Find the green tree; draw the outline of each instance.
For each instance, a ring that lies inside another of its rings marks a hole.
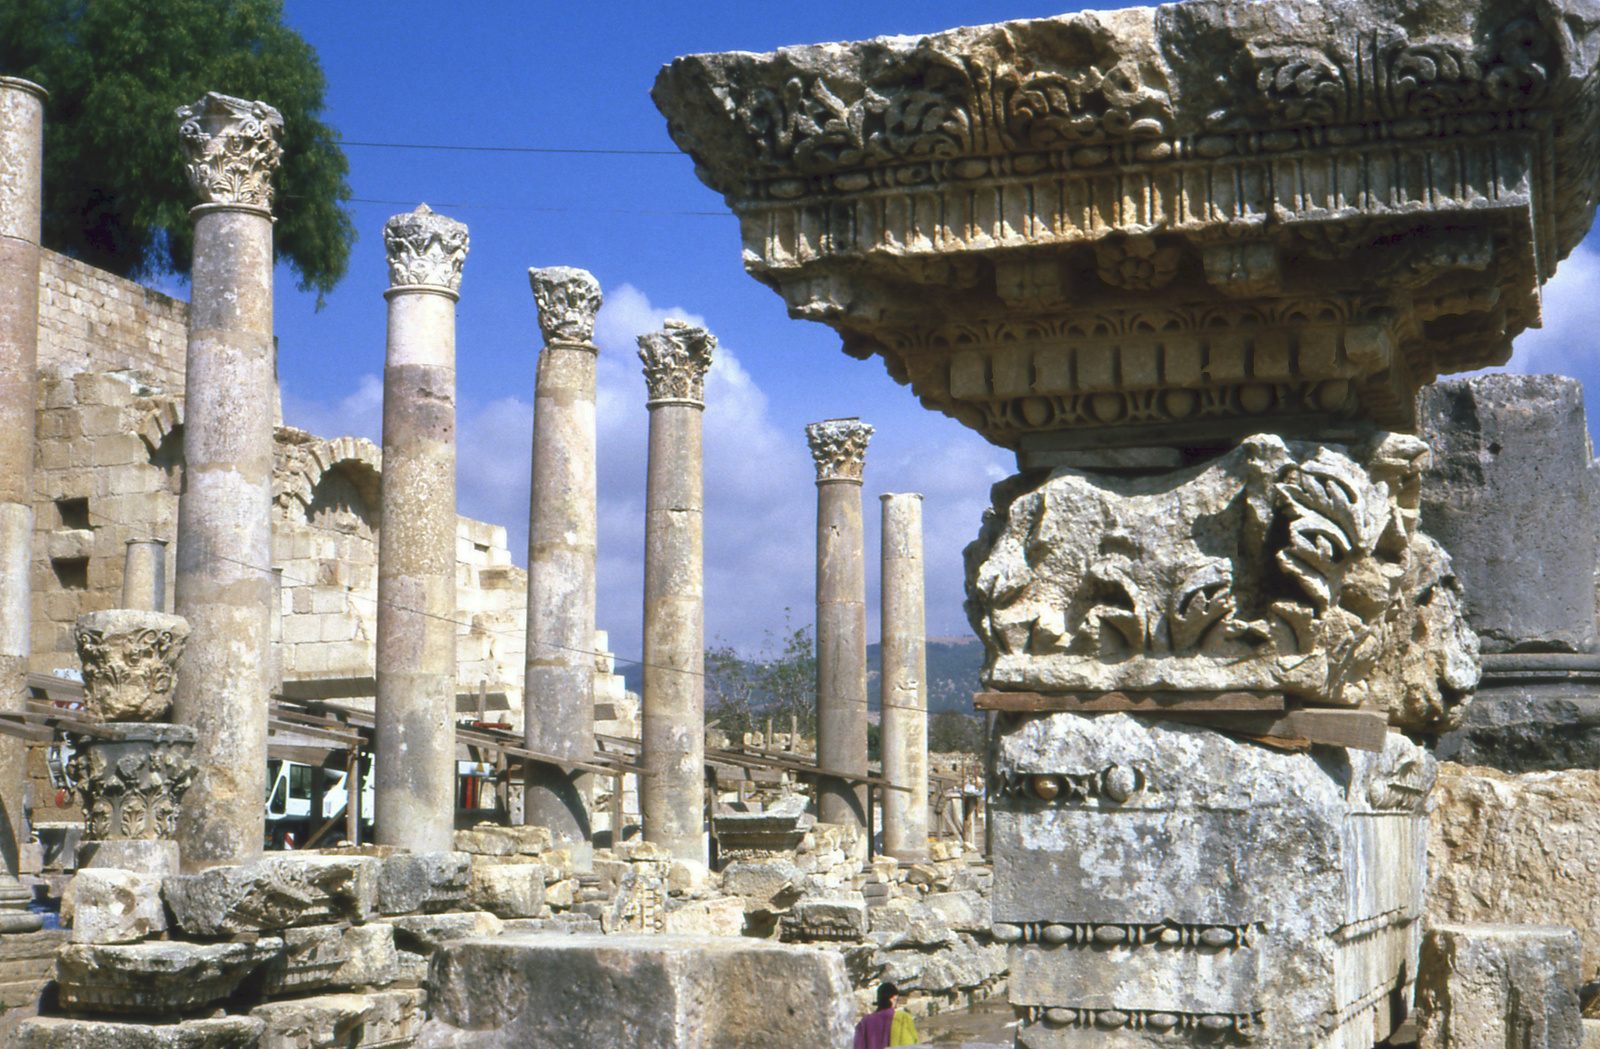
[[[187,210],[196,202],[185,178],[174,110],[212,91],[266,102],[283,113],[283,159],[275,182],[276,251],[295,271],[300,289],[328,293],[344,275],[356,233],[349,210],[348,165],[335,130],[317,119],[324,108],[325,78],[313,48],[284,23],[280,0],[0,0],[0,73],[32,80],[50,92],[45,140],[44,243],[48,247],[131,279],[167,272],[188,275],[192,260],[192,227]]]
[[[787,731],[790,716],[796,717],[801,734],[815,736],[816,721],[816,665],[815,648],[810,625],[794,628],[789,611],[785,608],[785,624],[781,634],[767,633],[762,653],[753,658],[742,657],[726,643],[708,648],[705,657],[705,690],[707,718],[718,720],[718,727],[736,739],[742,732],[755,731],[759,720],[773,716],[777,730]]]

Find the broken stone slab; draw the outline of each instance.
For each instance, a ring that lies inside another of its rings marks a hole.
[[[70,1010],[97,1013],[171,1014],[197,1010],[230,996],[248,975],[284,952],[283,940],[266,937],[254,943],[197,944],[173,941],[148,942],[133,944],[69,944],[58,954],[56,978],[61,1005]]]
[[[1581,982],[1579,941],[1575,930],[1550,926],[1471,924],[1443,924],[1430,927],[1424,937],[1416,989],[1416,1013],[1420,1049],[1581,1049],[1584,1037],[1577,992]]]
[[[870,938],[885,950],[901,948],[932,948],[948,943],[952,938],[951,928],[939,912],[921,902],[908,899],[895,899],[869,910]]]
[[[398,988],[382,991],[369,991],[365,996],[372,1008],[363,1025],[362,1040],[353,1049],[407,1049],[416,1043],[425,1019],[426,990],[420,988]]]
[[[721,897],[714,899],[692,901],[666,911],[663,918],[662,932],[668,934],[699,936],[740,936],[745,926],[744,904],[738,897]]]
[[[992,912],[989,897],[977,890],[964,890],[955,892],[935,893],[924,897],[923,902],[944,920],[951,931],[986,936],[991,932]]]
[[[1589,473],[1593,458],[1580,381],[1561,375],[1496,374],[1436,382],[1419,393],[1419,434],[1433,449],[1432,463],[1422,474],[1420,517],[1423,528],[1449,552],[1452,564],[1464,587],[1466,616],[1488,654],[1524,650],[1588,653],[1596,648],[1596,597],[1593,576],[1596,559],[1595,505]]]
[[[393,925],[375,922],[363,926],[335,925],[293,928],[283,931],[284,953],[263,968],[264,990],[269,994],[303,993],[337,987],[387,985],[399,977],[399,960]]]
[[[366,856],[310,855],[267,859],[249,865],[214,867],[198,874],[170,876],[164,879],[162,893],[179,927],[192,936],[210,937],[274,931],[296,926],[327,924],[338,921],[365,922],[373,908],[382,860]]]
[[[715,812],[712,817],[713,834],[718,844],[718,853],[724,862],[743,859],[764,858],[795,851],[815,821],[815,817],[806,812],[807,798],[801,794],[791,794],[783,797],[760,812],[738,811]]]
[[[1590,769],[1514,774],[1441,762],[1429,827],[1427,918],[1437,924],[1501,922],[1564,926],[1577,929],[1581,938],[1581,971],[1589,977],[1600,968],[1600,894],[1595,891],[1595,874],[1600,868],[1600,772]]]
[[[455,1035],[462,1045],[499,1038],[504,1045],[536,1045],[559,1049],[743,1049],[753,1046],[781,1046],[785,1049],[835,1049],[850,1042],[855,1019],[853,999],[842,961],[835,952],[776,945],[739,938],[656,935],[580,935],[568,937],[509,936],[454,942],[441,947],[431,970],[433,1019],[425,1026],[422,1045],[445,1045]]]
[[[876,957],[882,967],[879,979],[892,982],[905,991],[922,991],[931,994],[946,994],[978,988],[1006,974],[1009,965],[1007,949],[1002,945],[981,945],[968,936],[957,936],[946,944],[934,949],[880,951]]]
[[[422,911],[448,910],[466,898],[470,888],[473,864],[471,855],[462,852],[399,854],[384,859],[377,879],[375,909],[380,915],[396,915]]]
[[[745,899],[746,912],[765,911],[776,913],[787,911],[802,894],[808,882],[807,877],[794,863],[783,860],[759,861],[753,860],[732,862],[722,872],[723,893]]]
[[[857,893],[850,896],[828,897],[806,897],[795,903],[790,913],[782,921],[782,936],[785,942],[820,942],[835,941],[858,942],[866,937],[869,927],[866,900]]]
[[[1510,773],[1600,767],[1600,656],[1592,653],[1521,652],[1484,655],[1482,680],[1458,728],[1440,737],[1434,751],[1437,758],[1469,766],[1486,766]]]
[[[251,1010],[250,1016],[264,1023],[259,1049],[353,1049],[365,1043],[361,1029],[374,1008],[366,996],[358,994],[333,994],[264,1004]]]
[[[167,929],[166,913],[161,901],[162,877],[108,868],[92,868],[77,871],[61,897],[61,923],[70,926],[72,943],[132,943],[163,932]]]
[[[550,848],[552,837],[549,828],[530,825],[506,825],[481,823],[473,828],[455,831],[455,851],[484,856],[528,855],[539,856]]]
[[[176,1023],[143,1023],[84,1019],[75,1017],[38,1017],[25,1020],[16,1031],[16,1049],[260,1049],[260,1039],[265,1027],[261,1020],[243,1015],[189,1020]]]
[[[601,922],[595,915],[579,912],[568,913],[538,918],[508,919],[503,923],[505,934],[547,933],[561,935],[584,934],[598,934],[603,931]]]
[[[398,948],[422,954],[431,954],[443,941],[499,935],[506,927],[504,922],[494,914],[481,911],[404,916],[385,919],[384,923],[392,927],[394,942]]]
[[[541,863],[472,864],[465,902],[469,906],[488,911],[502,918],[533,918],[547,913],[545,868]]]

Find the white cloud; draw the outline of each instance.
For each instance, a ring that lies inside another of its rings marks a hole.
[[[383,384],[379,376],[369,373],[362,376],[357,391],[331,404],[302,396],[287,388],[282,390],[282,409],[285,424],[324,437],[359,436],[381,445]]]
[[[1600,372],[1600,298],[1594,291],[1600,284],[1600,253],[1585,242],[1560,264],[1556,273],[1544,287],[1542,305],[1543,327],[1526,331],[1516,339],[1514,353],[1504,370],[1527,374],[1556,373],[1585,377],[1584,373]]]

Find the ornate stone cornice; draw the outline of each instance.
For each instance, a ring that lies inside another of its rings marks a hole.
[[[685,401],[704,405],[704,378],[712,363],[712,356],[717,344],[716,337],[705,328],[694,327],[681,320],[666,319],[663,330],[641,334],[637,339],[650,401]]]
[[[209,91],[199,102],[177,108],[179,136],[185,154],[187,178],[203,203],[256,207],[270,211],[273,199],[271,180],[282,154],[277,138],[284,121],[277,110],[263,102],[240,99]]]
[[[866,449],[874,430],[872,426],[855,419],[837,419],[811,424],[806,427],[807,438],[816,464],[818,482],[839,481],[862,482]]]
[[[792,315],[834,326],[852,356],[877,356],[922,399],[1005,446],[1025,451],[1030,433],[1080,431],[1063,442],[1146,444],[1178,440],[1160,427],[1206,416],[1224,441],[1267,428],[1321,432],[1355,423],[1409,429],[1415,390],[1438,375],[1503,362],[1517,333],[1540,322],[1539,286],[1587,231],[1600,189],[1600,22],[1571,0],[1459,0],[1402,14],[1377,0],[1349,0],[1335,18],[1306,19],[1297,0],[1190,0],[1179,4],[958,29],[929,36],[679,58],[660,73],[653,94],[675,140],[741,220],[746,269],[783,295]],[[1173,311],[1205,319],[1163,326]]]
[[[459,289],[464,261],[469,249],[468,229],[464,223],[437,214],[422,203],[415,211],[390,218],[384,228],[384,238],[390,274],[391,287],[426,287],[443,288],[455,293]]]
[[[597,280],[586,270],[568,267],[549,267],[529,269],[530,283],[536,302],[540,327],[546,344],[559,344],[592,346],[595,317],[602,304],[603,296]]]

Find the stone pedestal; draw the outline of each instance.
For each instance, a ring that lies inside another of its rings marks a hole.
[[[465,225],[431,212],[424,204],[413,213],[391,218],[384,228],[391,282],[387,293],[389,321],[384,396],[382,516],[383,528],[379,545],[376,659],[375,805],[377,841],[430,853],[452,848],[455,809],[456,575],[455,309],[469,237]]]
[[[857,775],[867,774],[867,697],[864,545],[861,494],[865,452],[874,428],[855,419],[838,419],[809,425],[806,432],[817,470],[816,646],[817,650],[817,767]],[[823,822],[864,828],[866,824],[866,787],[824,776],[818,779],[818,818]]]
[[[644,769],[639,788],[644,839],[666,847],[678,858],[706,863],[704,746],[705,742],[704,685],[703,499],[701,421],[704,408],[704,380],[717,340],[707,330],[668,320],[664,330],[641,335],[638,340],[648,391],[650,420],[645,539],[641,763]]]
[[[892,786],[908,787],[909,793],[890,789],[883,792],[883,853],[901,860],[922,860],[928,857],[928,771],[926,643],[921,494],[888,494],[883,496],[881,607],[881,750],[884,776]]]
[[[184,417],[185,489],[178,512],[174,610],[188,620],[192,629],[184,671],[175,693],[175,720],[196,730],[198,772],[178,824],[184,869],[247,862],[259,856],[263,846],[266,780],[266,728],[270,689],[273,439],[276,371],[272,313],[272,179],[280,154],[281,116],[271,106],[212,93],[177,112],[190,183],[203,202],[192,210],[195,229]]]
[[[594,319],[603,299],[597,281],[584,270],[559,267],[529,270],[544,341],[536,376],[529,541],[525,706],[525,740],[530,751],[585,762],[593,756],[594,737],[596,493],[595,366],[597,350],[592,341]],[[524,822],[550,828],[558,846],[571,849],[578,864],[587,866],[593,851],[589,811],[592,789],[591,776],[536,763],[528,767],[524,799]]]
[[[32,485],[37,395],[37,345],[44,102],[48,95],[37,84],[0,76],[0,244],[0,711],[19,713],[25,708],[27,662],[31,644],[31,555],[34,522]],[[26,833],[23,821],[23,769],[26,747],[21,739],[0,736],[0,932],[39,929],[39,920],[21,910],[32,896],[18,883],[19,850]]]

